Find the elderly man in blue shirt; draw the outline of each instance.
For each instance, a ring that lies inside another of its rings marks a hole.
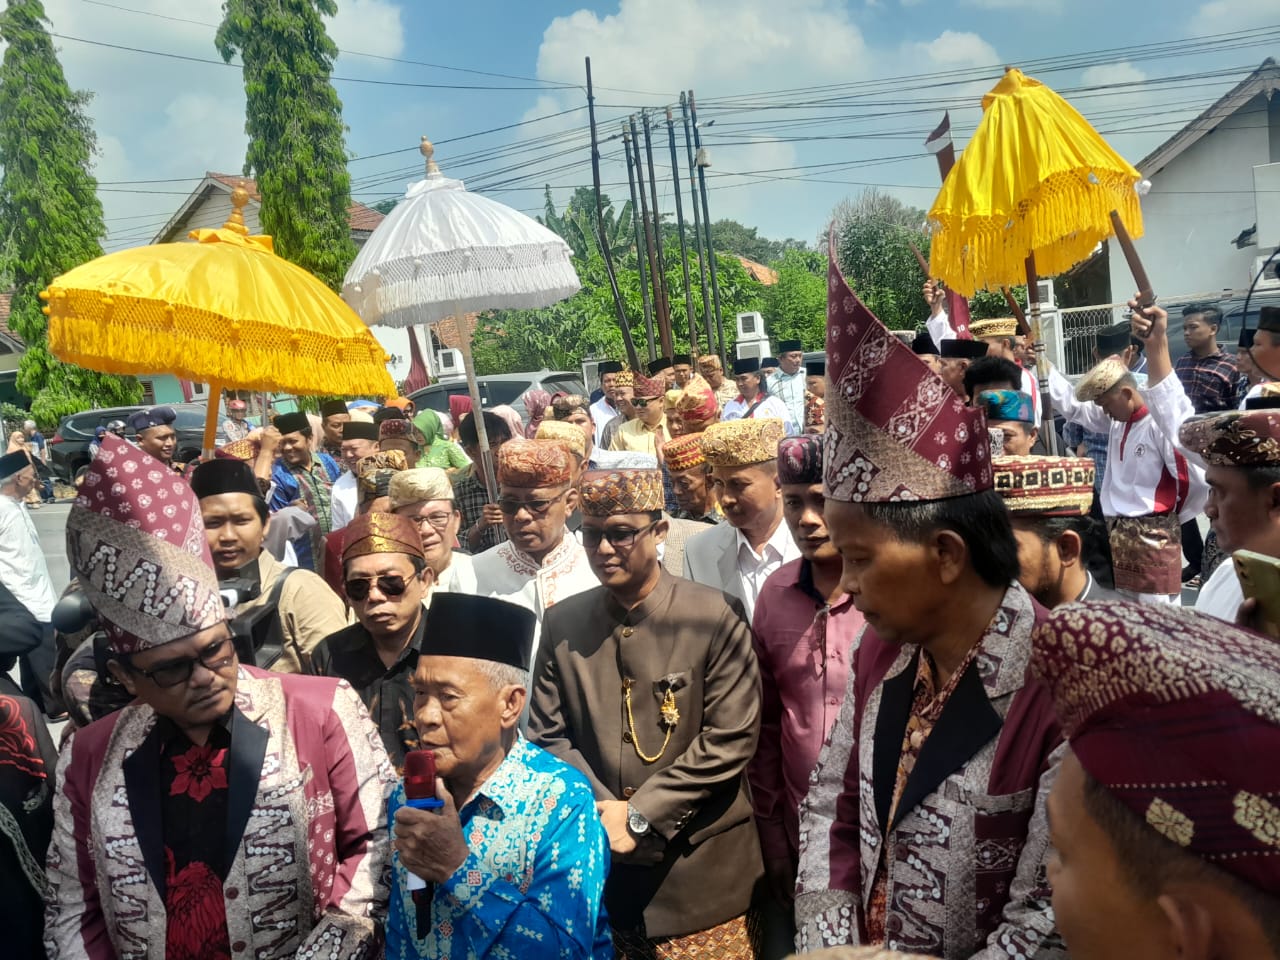
[[[394,823],[393,878],[386,932],[386,955],[390,960],[518,957],[522,960],[610,960],[614,953],[602,899],[610,858],[608,843],[588,780],[571,766],[525,740],[517,727],[524,709],[535,619],[532,611],[497,599],[441,592],[431,599],[414,677],[414,719],[421,747],[435,754],[437,810],[407,806],[404,783],[397,785],[389,801],[390,821]]]

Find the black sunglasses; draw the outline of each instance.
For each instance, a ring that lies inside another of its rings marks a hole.
[[[396,598],[402,596],[407,588],[407,579],[400,575],[387,575],[374,578],[367,578],[349,579],[345,581],[345,592],[352,601],[362,602],[368,599],[372,588],[375,583],[382,594],[389,598]]]
[[[565,490],[553,498],[545,499],[523,500],[507,497],[503,497],[498,500],[498,504],[503,514],[509,516],[515,516],[522,508],[528,510],[533,516],[540,516],[546,513],[553,504],[565,497],[569,490]]]
[[[634,529],[622,527],[614,528],[601,528],[582,526],[581,531],[583,548],[590,550],[598,548],[602,540],[607,540],[613,548],[629,548],[633,546],[637,537],[653,528],[658,521],[655,521],[639,529]]]
[[[234,661],[236,655],[232,637],[228,635],[207,648],[196,657],[184,658],[166,662],[151,669],[132,668],[138,673],[146,677],[160,687],[173,687],[188,681],[193,672],[197,662],[214,672],[224,669]]]
[[[633,406],[642,409],[647,407],[651,403],[659,402],[659,398],[643,398],[637,397],[630,401]]]

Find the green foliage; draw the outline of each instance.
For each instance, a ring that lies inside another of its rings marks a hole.
[[[713,245],[716,250],[729,252],[763,264],[770,264],[782,258],[785,253],[791,250],[806,250],[809,246],[803,241],[790,238],[779,242],[758,236],[758,228],[746,226],[734,220],[723,219],[712,222],[711,231]]]
[[[14,287],[9,323],[28,346],[18,366],[17,388],[32,399],[32,416],[42,425],[56,424],[62,416],[90,408],[138,403],[143,391],[135,378],[101,374],[59,361],[48,351],[48,324],[38,295],[56,276],[102,254],[100,242],[106,231],[91,169],[96,138],[86,112],[88,94],[70,90],[49,35],[46,16],[40,0],[10,0],[0,15],[0,37],[7,45],[0,71],[0,222],[2,226],[0,274]]]
[[[371,209],[376,211],[385,215],[389,214],[400,202],[404,198],[398,197],[392,198],[385,198],[369,205]]]
[[[577,187],[562,213],[557,214],[551,192],[551,188],[548,184],[545,189],[545,213],[537,220],[567,241],[577,260],[586,260],[600,251],[598,233],[594,189],[583,187]],[[627,200],[616,214],[609,198],[602,193],[603,225],[608,248],[615,260],[634,249],[634,230],[631,201]]]
[[[844,275],[858,296],[886,326],[892,329],[916,329],[928,315],[922,296],[922,287],[926,279],[911,248],[912,243],[928,257],[928,237],[921,233],[913,233],[900,226],[878,220],[852,219],[843,224],[837,232],[838,254],[837,258]]]
[[[969,300],[970,312],[971,319],[976,320],[993,318],[1008,317],[1012,313],[1001,291],[982,290]],[[1027,306],[1026,287],[1024,285],[1012,289],[1012,293],[1019,304],[1025,311]]]
[[[310,271],[337,291],[356,252],[349,229],[350,177],[347,170],[342,105],[329,79],[338,49],[326,32],[323,16],[336,15],[336,0],[225,0],[223,19],[214,42],[225,60],[241,55],[247,103],[246,131],[250,137],[244,172],[256,175],[264,231],[273,236],[277,253]]]
[[[826,275],[827,263],[824,255],[814,251],[787,251],[777,266],[778,282],[765,288],[763,314],[768,331],[773,339],[800,339],[807,349],[820,349],[825,342],[825,329],[827,294]]]

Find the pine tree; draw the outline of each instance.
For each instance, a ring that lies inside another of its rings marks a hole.
[[[214,40],[219,51],[227,62],[238,53],[242,61],[247,104],[246,131],[249,137],[245,173],[255,175],[262,202],[260,216],[264,231],[273,236],[277,253],[305,268],[337,290],[356,252],[349,228],[350,180],[346,165],[341,102],[329,79],[338,49],[326,32],[322,16],[336,15],[336,0],[225,0],[225,16]]]
[[[90,171],[96,140],[86,109],[89,95],[69,88],[52,43],[43,6],[39,0],[10,0],[0,15],[0,38],[7,44],[0,70],[0,230],[4,242],[0,275],[13,285],[10,324],[28,346],[20,364],[16,387],[32,399],[33,417],[43,425],[55,424],[61,416],[97,407],[139,403],[143,392],[136,379],[99,373],[59,361],[48,351],[47,324],[38,295],[55,276],[100,255],[105,228],[95,180]]]

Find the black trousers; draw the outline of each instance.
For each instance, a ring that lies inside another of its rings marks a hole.
[[[1183,523],[1181,529],[1181,540],[1182,550],[1188,565],[1194,573],[1198,574],[1202,572],[1202,566],[1204,547],[1202,536],[1196,518]]]

